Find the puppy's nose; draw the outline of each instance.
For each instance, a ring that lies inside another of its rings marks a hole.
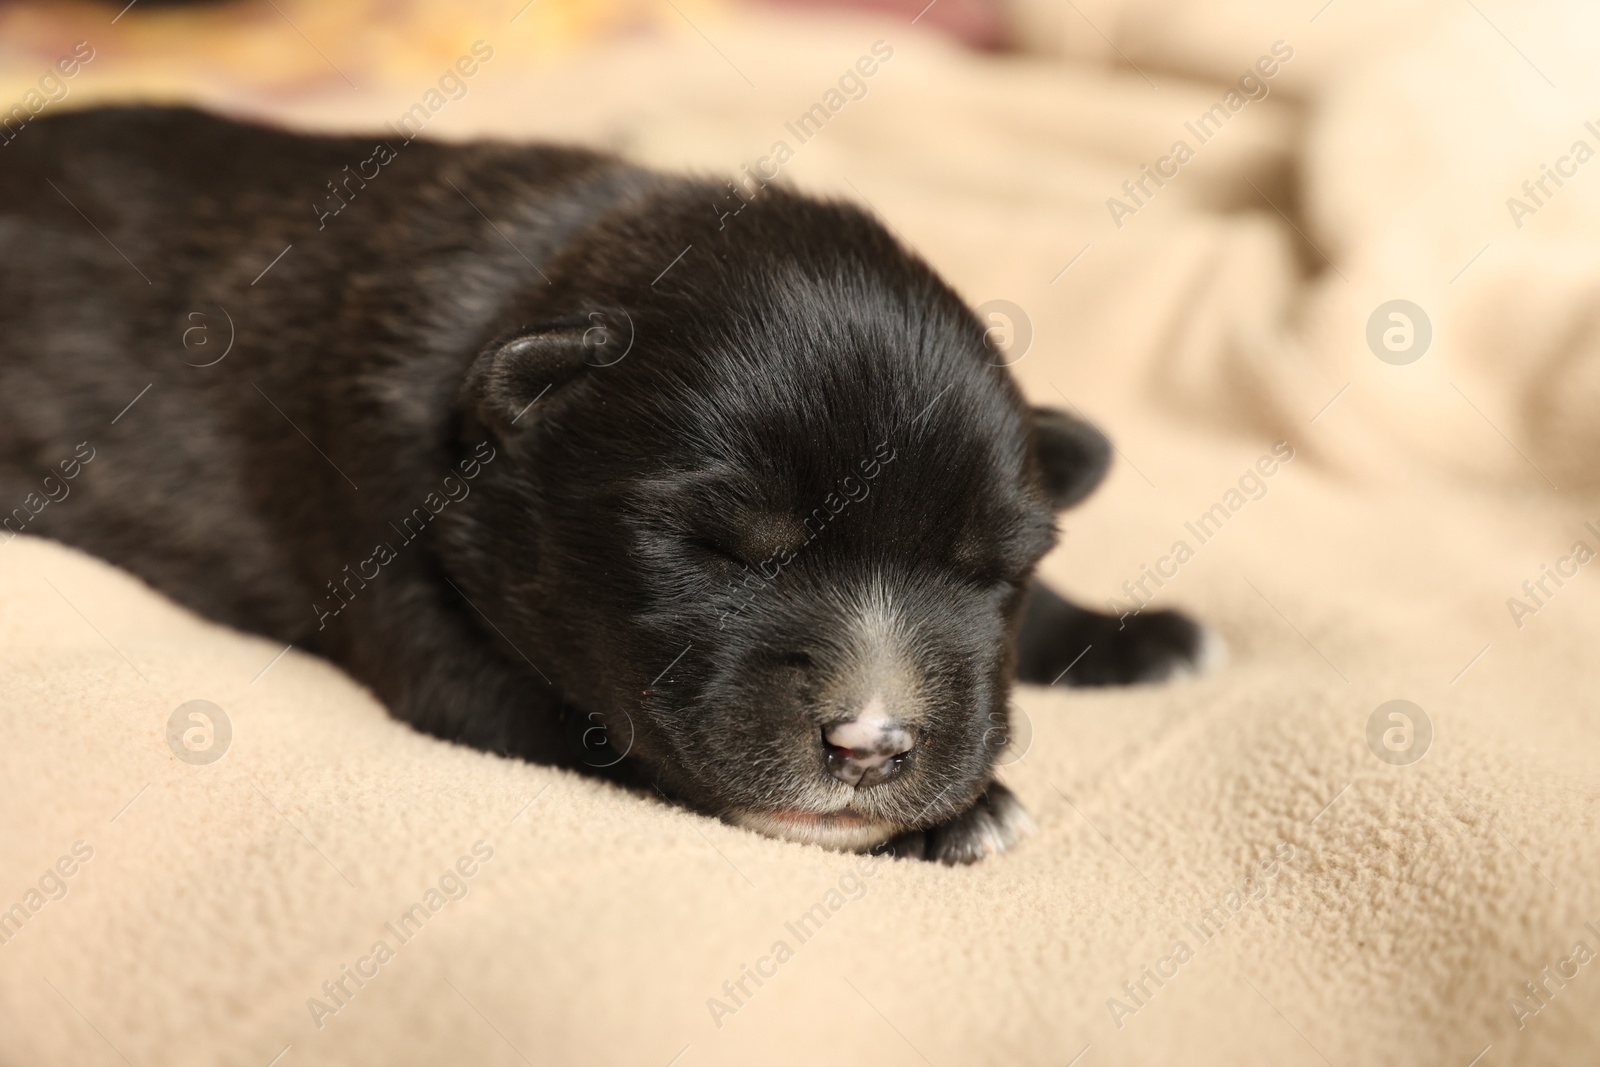
[[[844,783],[859,788],[874,786],[895,777],[909,760],[915,741],[914,733],[885,714],[880,700],[875,699],[854,718],[834,722],[822,729],[827,751],[827,767],[830,774]]]

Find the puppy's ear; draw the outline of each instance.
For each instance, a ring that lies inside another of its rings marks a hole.
[[[499,336],[484,347],[469,369],[462,388],[463,408],[503,440],[532,425],[532,409],[584,373],[618,363],[631,343],[631,335],[623,339],[609,321],[626,317],[622,312],[596,312],[587,316],[522,329]]]
[[[1112,452],[1110,441],[1092,425],[1062,411],[1046,408],[1034,408],[1032,412],[1034,453],[1051,505],[1058,510],[1070,507],[1085,497],[1101,482],[1108,468]]]

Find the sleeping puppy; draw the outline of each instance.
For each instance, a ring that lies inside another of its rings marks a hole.
[[[564,148],[296,135],[180,109],[107,109],[41,117],[8,147],[0,182],[0,500],[7,532],[51,536],[110,560],[210,618],[324,655],[371,688],[397,717],[428,733],[501,754],[597,771],[765,835],[965,863],[1016,843],[1029,820],[993,771],[1006,740],[1011,682],[1126,683],[1158,679],[1198,664],[1203,630],[1171,612],[1116,619],[1071,606],[1031,578],[1055,539],[1053,516],[1094,488],[1108,466],[1108,442],[1082,420],[1025,405],[973,314],[947,285],[858,208],[769,188],[730,214],[725,185],[642,171],[606,155]],[[83,445],[95,455],[66,483],[64,461]],[[51,480],[70,491],[33,507]]]

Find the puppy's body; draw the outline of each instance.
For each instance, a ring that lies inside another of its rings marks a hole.
[[[971,859],[1013,841],[1024,817],[992,778],[1031,569],[1052,542],[1051,513],[1091,489],[1107,461],[1103,439],[1075,419],[1029,411],[984,345],[982,329],[949,289],[858,210],[770,190],[730,218],[718,185],[657,175],[587,151],[492,144],[393,144],[375,177],[349,180],[377,152],[375,139],[296,136],[181,110],[142,109],[49,116],[8,147],[0,182],[0,501],[8,531],[55,537],[120,564],[209,617],[326,655],[373,689],[398,717],[446,738],[539,761],[604,766],[694,807],[768,832],[848,848],[890,840],[942,859]],[[1175,616],[1143,616],[1119,630],[1041,590],[1034,596],[1018,672],[1048,682],[1090,643],[1083,675],[1110,682],[1161,676],[1199,655],[1199,630]],[[68,480],[61,464],[86,444],[95,457]]]
[[[9,510],[79,441],[89,440],[98,453],[66,502],[39,513],[25,531],[58,538],[128,566],[166,592],[222,622],[304,645],[318,627],[311,608],[344,566],[371,555],[370,527],[351,528],[352,514],[400,518],[450,471],[457,397],[468,362],[546,284],[532,263],[548,263],[565,237],[649,181],[648,175],[579,151],[411,143],[322,230],[314,206],[331,201],[328,184],[373,153],[372,139],[298,137],[183,111],[99,110],[40,121],[11,145],[0,178],[0,329],[0,417],[4,422],[4,506]],[[517,229],[516,249],[490,229],[473,204]]]

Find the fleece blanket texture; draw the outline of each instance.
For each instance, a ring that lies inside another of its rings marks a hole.
[[[668,1064],[1554,1064],[1600,1055],[1600,708],[1592,667],[1600,620],[1599,419],[1600,80],[1594,10],[1574,3],[1019,1],[1010,13],[1025,56],[977,55],[906,19],[649,4],[276,4],[202,17],[70,7],[0,9],[0,102],[21,101],[80,39],[95,53],[45,106],[134,99],[186,100],[311,128],[374,129],[425,102],[429,135],[541,137],[604,145],[667,168],[780,170],[777,180],[866,203],[992,319],[1030,399],[1081,411],[1114,437],[1118,458],[1103,489],[1070,515],[1044,576],[1093,605],[1183,607],[1210,622],[1230,646],[1227,664],[1197,679],[1124,690],[1020,689],[1016,746],[1001,774],[1031,809],[1039,832],[1012,853],[963,870],[854,857],[773,841],[579,777],[446,745],[411,732],[325,661],[200,620],[107,564],[23,535],[0,550],[0,1065]],[[137,432],[138,406],[83,431],[94,465],[116,470],[118,434]],[[463,94],[427,94],[478,39],[494,48]],[[893,52],[869,77],[840,81],[881,40]],[[819,103],[827,120],[802,139],[792,124]]]

